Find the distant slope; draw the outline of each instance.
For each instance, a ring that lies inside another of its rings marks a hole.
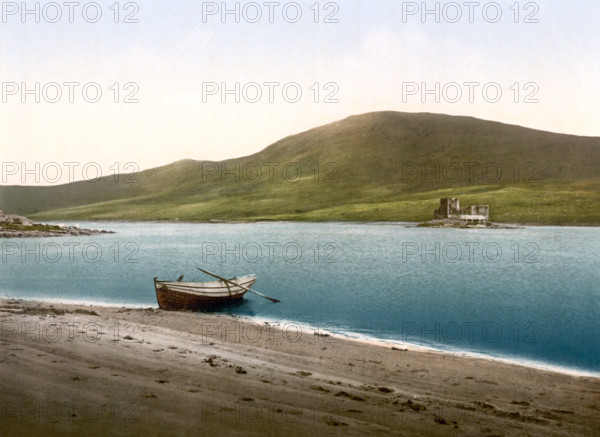
[[[187,160],[136,174],[137,184],[116,183],[112,176],[96,180],[49,187],[0,187],[0,209],[12,213],[29,215],[37,219],[55,220],[84,219],[173,220],[201,221],[216,220],[424,220],[430,218],[440,196],[460,196],[464,203],[483,203],[492,206],[492,220],[549,224],[600,224],[600,138],[582,137],[550,133],[467,117],[389,112],[379,112],[355,116],[285,138],[251,156],[215,163]]]

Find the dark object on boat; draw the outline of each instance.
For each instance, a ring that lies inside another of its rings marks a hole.
[[[249,275],[238,278],[208,282],[196,282],[160,281],[154,278],[155,287],[159,308],[167,310],[200,310],[209,307],[226,304],[233,303],[240,300],[248,290],[256,281],[256,275]]]

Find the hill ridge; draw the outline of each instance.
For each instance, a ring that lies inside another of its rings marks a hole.
[[[143,171],[136,175],[137,184],[115,183],[110,175],[93,183],[81,182],[49,187],[0,186],[0,209],[13,213],[31,215],[37,219],[100,219],[208,221],[212,219],[227,220],[419,220],[431,218],[431,207],[445,194],[467,197],[470,202],[491,204],[495,222],[511,218],[532,223],[600,223],[600,215],[589,204],[597,201],[600,170],[600,138],[554,133],[466,116],[378,111],[351,116],[285,137],[250,155],[219,161],[183,159],[163,166]],[[478,163],[474,170],[467,163]],[[499,171],[500,177],[494,177],[494,170]]]

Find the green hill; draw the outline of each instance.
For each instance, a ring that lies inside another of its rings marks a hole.
[[[196,221],[223,220],[293,220],[420,221],[430,219],[440,197],[459,196],[463,204],[489,204],[493,221],[547,224],[600,224],[600,138],[570,136],[540,131],[467,117],[389,112],[379,112],[355,116],[285,138],[253,155],[217,163],[186,160],[135,174],[136,183],[115,182],[112,176],[93,181],[46,187],[0,186],[0,209],[11,213],[27,215],[39,220],[169,220]]]

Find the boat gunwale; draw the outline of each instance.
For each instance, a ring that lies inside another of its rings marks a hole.
[[[244,295],[247,291],[256,281],[256,275],[248,275],[240,278],[233,278],[232,281],[237,281],[237,285],[229,285],[225,282],[221,281],[216,281],[200,283],[164,281],[155,280],[155,284],[156,292],[170,292],[184,294],[191,296],[202,297],[206,297],[218,299],[226,299],[232,297],[240,296]],[[212,288],[204,285],[200,286],[191,286],[186,284],[213,284]],[[223,284],[217,286],[216,284]]]
[[[186,287],[195,288],[217,288],[221,289],[223,288],[227,288],[227,283],[223,281],[192,282],[180,281],[165,281],[156,279],[154,283],[164,285],[170,286],[169,285]],[[236,277],[228,280],[237,284],[237,287],[244,284],[249,282],[256,281],[256,275],[248,275],[241,277]],[[230,287],[234,287],[231,284]]]

